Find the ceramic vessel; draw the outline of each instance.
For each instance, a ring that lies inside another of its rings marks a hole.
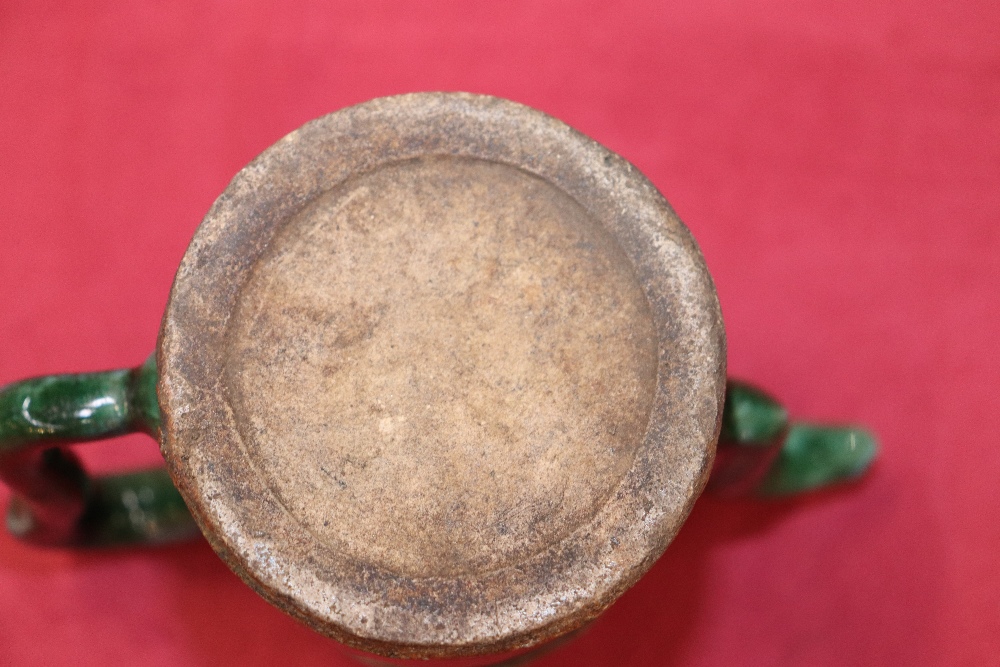
[[[174,540],[201,532],[230,567],[265,599],[369,660],[449,658],[472,664],[525,658],[525,652],[584,627],[643,575],[672,540],[708,481],[722,430],[712,486],[725,493],[792,493],[860,475],[874,456],[874,441],[861,430],[790,424],[782,407],[757,389],[725,379],[725,332],[712,280],[693,238],[654,186],[627,161],[551,117],[512,102],[482,96],[435,93],[379,99],[314,120],[276,143],[238,174],[202,222],[178,270],[154,357],[136,370],[30,379],[0,391],[0,474],[16,493],[6,516],[9,529],[25,540],[48,545],[95,545]],[[141,429],[159,439],[167,470],[91,479],[64,445]]]

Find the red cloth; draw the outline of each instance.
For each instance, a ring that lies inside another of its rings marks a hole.
[[[64,2],[5,0],[0,12],[0,384],[31,375],[137,365],[152,348],[173,273],[201,217],[237,170],[272,142],[311,118],[372,97],[417,90],[465,90],[509,97],[557,116],[632,160],[666,195],[698,238],[718,285],[729,334],[730,370],[781,396],[796,416],[866,423],[881,436],[882,456],[870,478],[848,489],[778,503],[702,499],[666,556],[583,637],[539,665],[995,665],[1000,647],[1000,458],[997,392],[1000,265],[1000,7],[994,0],[878,3],[861,1],[549,2]],[[267,605],[232,575],[205,544],[85,554],[29,548],[0,535],[0,663],[19,665],[346,665],[331,643]],[[136,436],[83,449],[87,461],[104,470],[156,460],[156,446]]]

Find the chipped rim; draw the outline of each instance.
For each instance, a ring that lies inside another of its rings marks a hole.
[[[163,415],[161,449],[173,479],[209,542],[234,572],[271,603],[324,634],[360,650],[397,658],[438,658],[497,653],[533,645],[577,629],[604,610],[650,568],[676,534],[706,482],[718,437],[725,379],[725,335],[715,288],[695,241],[657,189],[629,162],[549,115],[511,101],[463,93],[420,93],[371,100],[312,121],[278,141],[239,172],[206,215],[182,260],[170,294],[158,341],[158,395]],[[635,459],[610,498],[588,522],[525,561],[487,573],[449,577],[413,578],[349,559],[319,542],[280,506],[246,454],[220,385],[228,318],[243,283],[278,228],[313,199],[354,174],[388,163],[431,154],[473,157],[511,165],[535,175],[566,192],[609,231],[627,256],[650,306],[657,337],[658,367],[652,414]]]

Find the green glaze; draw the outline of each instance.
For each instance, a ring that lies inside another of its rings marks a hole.
[[[776,460],[757,490],[761,495],[778,496],[795,494],[858,478],[867,470],[877,454],[876,439],[869,433],[859,428],[820,426],[794,422],[790,428]]]
[[[788,426],[788,414],[784,407],[764,392],[750,385],[730,379],[727,384],[720,439],[738,443],[745,446],[766,446]]]
[[[165,543],[194,537],[201,535],[184,502],[165,469],[152,469],[109,476],[96,480],[87,511],[82,518],[88,546],[109,546],[132,543]]]
[[[138,369],[67,375],[57,375],[28,379],[0,389],[0,455],[19,449],[29,444],[44,442],[53,444],[101,439],[136,431],[141,431],[154,435],[159,431],[160,416],[155,394],[156,372],[155,359],[151,357]]]
[[[799,422],[789,422],[786,411],[776,400],[757,388],[735,380],[728,380],[719,445],[719,459],[710,484],[740,493],[750,492],[765,496],[784,496],[810,491],[858,478],[869,468],[877,453],[876,439],[869,433],[859,428],[816,425]]]
[[[15,492],[6,518],[9,530],[23,539],[46,544],[100,546],[142,542],[157,543],[190,537],[199,533],[181,497],[163,468],[94,478],[88,476],[71,451],[57,446],[106,438],[137,431],[159,436],[160,416],[155,390],[157,375],[154,356],[136,369],[28,379],[0,389],[0,474]]]

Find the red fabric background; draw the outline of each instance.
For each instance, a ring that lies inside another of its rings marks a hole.
[[[511,98],[554,114],[630,159],[665,193],[698,239],[717,282],[730,338],[730,370],[775,392],[799,416],[865,423],[879,433],[883,453],[871,477],[854,487],[799,500],[773,503],[703,499],[664,558],[582,638],[539,665],[995,665],[1000,647],[1000,456],[997,400],[1000,257],[1000,7],[994,0],[878,3],[852,0],[586,3],[582,2],[64,2],[4,0],[0,13],[0,384],[37,374],[135,365],[152,349],[173,273],[200,218],[236,171],[272,142],[311,118],[373,97],[415,90],[468,90]],[[0,663],[19,665],[346,665],[332,644],[268,606],[233,576],[203,542],[161,549],[80,554],[27,548],[0,535]],[[156,446],[137,436],[84,448],[87,461],[103,471],[157,460]]]

